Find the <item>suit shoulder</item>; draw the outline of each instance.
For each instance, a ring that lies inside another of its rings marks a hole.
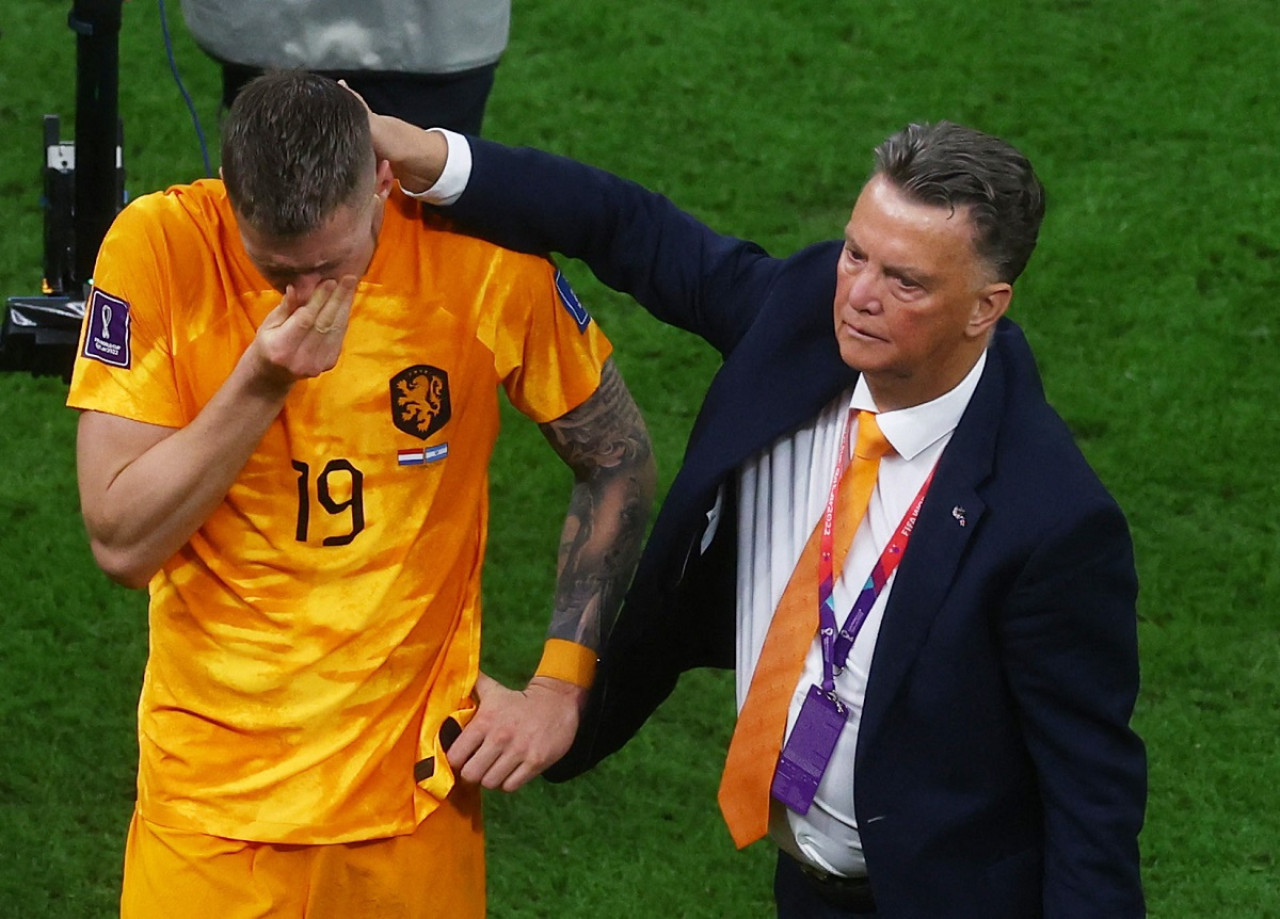
[[[1046,398],[1034,356],[1020,329],[1013,323],[1004,320],[998,330],[995,342],[1003,375],[1004,404],[995,453],[995,479],[1001,492],[1016,494],[1019,499],[1042,509],[1044,513],[1070,514],[1088,508],[1119,507],[1089,461],[1068,424]]]
[[[756,255],[770,263],[769,273],[759,275],[767,280],[767,285],[760,290],[764,306],[757,318],[767,319],[771,313],[778,313],[777,319],[788,325],[797,321],[816,320],[824,336],[831,337],[831,312],[835,289],[836,260],[844,243],[832,240],[812,244],[785,258],[773,258],[755,243],[746,243]]]
[[[1122,509],[1084,453],[1067,424],[1049,404],[1041,400],[1034,410],[1024,410],[1013,415],[1001,433],[995,478],[999,493],[1038,522],[1038,528],[1056,530],[1086,519],[1124,518]]]

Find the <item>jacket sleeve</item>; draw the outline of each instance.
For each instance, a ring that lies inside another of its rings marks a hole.
[[[473,164],[469,185],[455,204],[443,210],[461,229],[511,249],[539,254],[559,253],[583,261],[605,285],[630,295],[660,320],[697,334],[725,355],[748,330],[782,264],[751,242],[718,234],[659,194],[604,171],[565,158],[527,148],[510,148],[471,136]]]

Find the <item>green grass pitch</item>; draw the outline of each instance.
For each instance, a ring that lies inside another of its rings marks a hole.
[[[1038,352],[1048,394],[1131,519],[1138,555],[1144,681],[1135,723],[1149,745],[1152,793],[1141,849],[1152,917],[1280,918],[1280,594],[1277,373],[1280,362],[1280,7],[1271,0],[1021,0],[890,0],[876,5],[787,0],[639,0],[628,3],[516,2],[510,49],[500,68],[485,129],[489,137],[573,155],[656,187],[722,230],[751,237],[778,254],[840,233],[878,141],[908,121],[951,118],[1009,138],[1034,160],[1051,202],[1040,245],[1011,309]],[[60,379],[0,373],[0,917],[78,919],[113,916],[134,778],[134,710],[146,649],[144,595],[112,586],[91,562],[77,508],[73,419]],[[669,916],[708,919],[771,916],[769,851],[735,852],[719,821],[714,792],[733,713],[728,675],[695,672],[631,745],[582,780],[487,798],[491,914],[500,919]],[[41,114],[55,111],[73,123],[75,37],[65,24],[71,0],[0,1],[0,293],[37,294],[41,268]],[[569,482],[531,425],[509,412],[493,467],[493,534],[486,574],[486,668],[510,683],[526,678],[538,659]],[[617,361],[647,415],[666,487],[715,360],[708,348],[655,322],[571,263],[564,269],[617,347]],[[203,173],[195,132],[167,65],[157,2],[129,0],[120,41],[120,99],[129,192],[135,196]],[[218,73],[185,34],[176,0],[168,8],[178,64],[212,144],[217,136]]]

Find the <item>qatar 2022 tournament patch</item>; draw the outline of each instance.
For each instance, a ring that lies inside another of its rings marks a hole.
[[[584,333],[591,321],[590,315],[577,298],[567,278],[557,269],[554,278],[561,303],[574,320],[580,332]]]
[[[130,308],[128,303],[95,287],[91,292],[86,309],[87,328],[82,352],[84,356],[115,367],[129,368],[131,364],[130,337]]]

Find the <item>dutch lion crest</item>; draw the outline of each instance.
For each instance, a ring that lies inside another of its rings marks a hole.
[[[390,379],[392,415],[395,426],[402,431],[424,440],[444,426],[450,419],[451,411],[447,372],[429,365],[415,365],[403,370]]]

